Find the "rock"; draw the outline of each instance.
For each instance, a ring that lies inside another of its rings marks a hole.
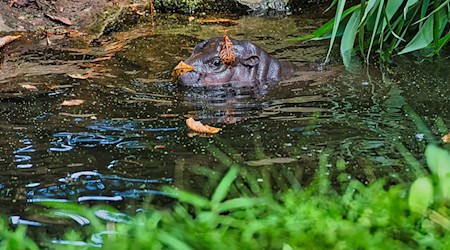
[[[1,12],[0,14],[0,32],[9,32],[14,30],[14,29],[5,24],[5,22],[4,17],[3,19]]]

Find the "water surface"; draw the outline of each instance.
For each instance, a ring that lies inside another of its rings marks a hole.
[[[207,195],[231,161],[241,166],[248,180],[271,186],[275,191],[292,186],[306,185],[312,181],[319,165],[319,158],[325,156],[326,173],[337,185],[353,179],[369,182],[383,177],[391,182],[408,182],[417,174],[404,159],[409,155],[415,157],[423,164],[422,153],[427,142],[437,142],[450,126],[448,76],[449,64],[433,61],[420,62],[414,57],[398,57],[387,71],[374,68],[346,71],[337,62],[322,70],[320,64],[326,53],[328,43],[321,41],[304,43],[288,42],[287,38],[308,33],[325,20],[303,16],[276,18],[243,17],[237,20],[237,25],[203,24],[192,22],[181,16],[166,16],[160,18],[155,29],[144,24],[101,38],[97,47],[53,47],[31,48],[15,57],[6,57],[0,83],[6,86],[0,95],[0,169],[0,209],[13,223],[56,224],[37,213],[40,201],[71,202],[85,204],[111,204],[126,211],[138,208],[146,197],[163,206],[168,202],[161,190],[161,185],[171,185]],[[171,69],[182,59],[188,57],[194,45],[205,39],[222,35],[224,28],[234,38],[251,40],[276,57],[291,60],[298,69],[294,77],[262,92],[224,89],[204,90],[182,88],[170,80]],[[185,125],[185,119],[190,116],[224,130],[218,134],[209,136],[192,134]],[[86,102],[77,106],[61,106],[64,100],[81,99]],[[38,90],[21,89],[24,84],[36,85]],[[87,76],[87,79],[77,79],[67,74]],[[112,59],[95,60],[110,55]]]

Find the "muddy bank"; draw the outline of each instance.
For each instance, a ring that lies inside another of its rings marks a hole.
[[[119,1],[97,0],[98,1],[84,0],[79,1],[61,0],[57,1],[37,0],[4,0],[0,2],[0,31],[33,31],[61,25],[72,26],[75,28],[81,28],[90,27],[105,15],[107,11],[113,9],[117,6]],[[56,20],[59,18],[64,18],[70,21],[72,25]]]
[[[123,0],[80,0],[76,1],[64,0],[55,1],[45,0],[0,0],[0,32],[45,30],[60,26],[68,26],[74,29],[95,32],[99,31],[94,29],[98,26],[104,26],[104,22],[119,22],[124,20],[122,18],[124,13],[129,12],[137,13],[143,17],[149,16],[152,8],[156,12],[165,13],[169,12],[186,13],[197,15],[204,13],[215,13],[245,15],[245,14],[260,15],[274,15],[296,13],[304,11],[311,7],[317,10],[317,5],[326,6],[327,0],[226,0],[222,1],[204,0],[158,0],[152,1],[138,0],[131,2]],[[151,2],[153,6],[149,6]]]

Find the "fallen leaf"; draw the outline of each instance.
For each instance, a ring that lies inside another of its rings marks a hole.
[[[236,58],[235,53],[234,46],[232,42],[225,32],[223,39],[223,41],[221,45],[220,57],[221,61],[225,64],[230,65],[235,62]]]
[[[0,40],[0,48],[1,48],[7,44],[8,44],[17,39],[21,37],[21,35],[13,36],[8,35],[8,36],[1,37]]]
[[[109,60],[113,57],[111,56],[106,56],[104,57],[99,57],[91,60],[90,62],[98,62],[102,61]]]
[[[35,85],[27,84],[24,84],[20,85],[20,86],[28,90],[30,90],[35,91],[33,90],[38,90],[38,89]]]
[[[209,133],[214,134],[212,133],[217,133],[223,129],[219,128],[218,128],[207,125],[203,125],[200,121],[196,121],[191,117],[186,120],[186,125],[192,130],[196,132],[203,133]]]
[[[66,100],[61,103],[61,106],[78,106],[84,103],[85,101],[86,100],[78,99],[73,99],[71,100]]]
[[[91,77],[93,73],[93,70],[88,70],[86,73],[82,74],[68,74],[69,77],[76,79],[87,79]]]
[[[173,69],[172,74],[173,79],[177,79],[179,77],[183,74],[187,72],[191,71],[195,69],[196,68],[192,66],[183,62],[184,61],[180,61],[180,63]]]
[[[61,23],[69,26],[73,25],[73,22],[69,19],[65,17],[54,16],[47,14],[45,14],[47,17],[54,21],[57,21]]]
[[[246,161],[245,163],[250,166],[264,166],[276,164],[285,164],[297,161],[297,159],[293,158],[285,157],[282,157],[278,158],[271,158],[258,160],[250,161]]]
[[[442,141],[446,143],[450,143],[450,133],[448,133],[448,134],[442,137]]]

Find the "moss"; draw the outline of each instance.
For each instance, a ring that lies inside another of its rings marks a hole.
[[[175,10],[185,12],[192,12],[196,10],[204,1],[205,0],[155,0],[156,8],[160,9]]]

